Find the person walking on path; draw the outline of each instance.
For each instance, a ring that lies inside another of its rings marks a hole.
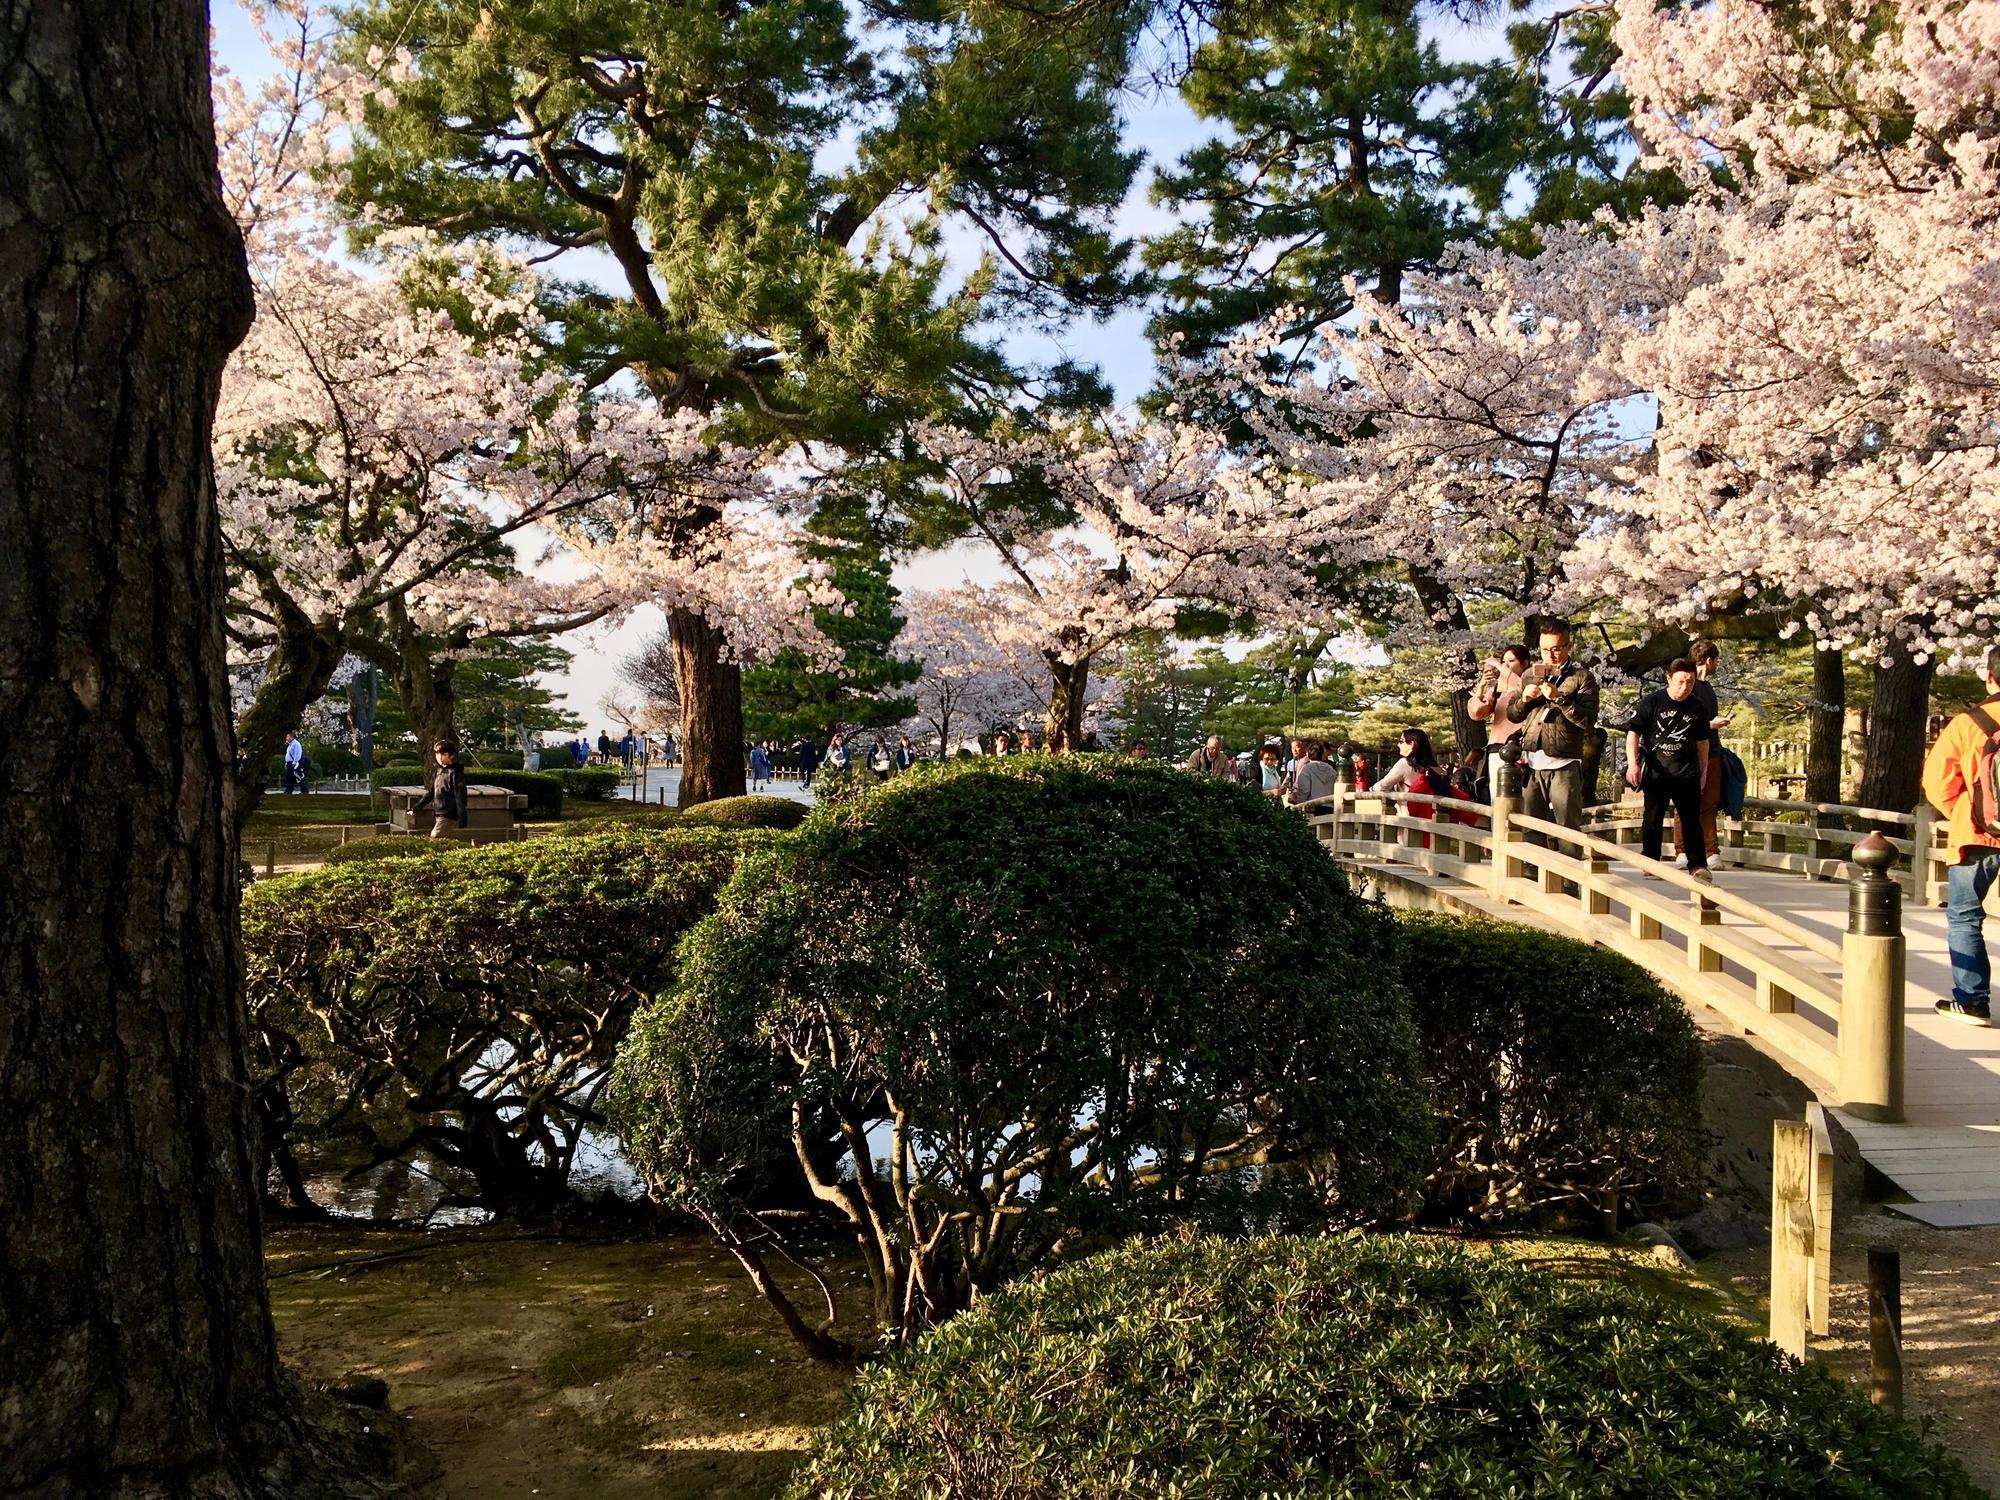
[[[429,836],[433,838],[447,837],[464,827],[466,816],[466,784],[462,767],[457,762],[458,745],[451,740],[438,740],[434,747],[434,766],[416,809],[433,808],[434,814]]]
[[[622,766],[628,773],[632,767],[636,746],[633,734],[628,730],[621,739],[618,746]]]
[[[1224,752],[1222,738],[1218,735],[1210,735],[1204,745],[1193,754],[1184,768],[1195,774],[1215,777],[1222,780],[1235,781],[1237,777],[1235,761]]]
[[[1952,969],[1953,995],[1934,1004],[1939,1014],[1982,1026],[1990,1025],[1991,964],[1983,933],[1984,902],[2000,873],[2000,644],[1987,649],[1983,664],[1986,701],[1952,718],[1926,758],[1922,781],[1925,799],[1948,819],[1947,943]]]
[[[1707,865],[1713,868],[1720,858],[1718,819],[1724,793],[1721,732],[1729,720],[1722,714],[1713,678],[1719,666],[1720,650],[1711,641],[1698,641],[1690,649],[1686,658],[1696,666],[1694,701],[1706,718],[1711,773],[1701,786],[1700,821]],[[1688,868],[1689,834],[1679,811],[1675,812],[1674,831],[1677,864]]]
[[[874,738],[870,747],[867,760],[868,768],[878,781],[887,779],[894,768],[894,759],[884,736],[877,734]]]
[[[1338,788],[1337,772],[1328,759],[1328,751],[1324,741],[1312,740],[1305,745],[1305,757],[1294,772],[1283,799],[1288,806],[1300,808],[1332,796]],[[1311,811],[1325,811],[1322,807],[1307,809]]]
[[[907,734],[902,734],[892,756],[897,773],[908,771],[914,764],[919,756],[916,748]]]
[[[800,776],[801,789],[809,789],[820,758],[820,747],[811,735],[803,735],[796,743],[793,748]]]
[[[772,779],[772,767],[770,753],[764,743],[760,742],[752,746],[749,757],[749,766],[753,791],[760,790],[762,785],[770,783]]]
[[[1703,788],[1711,778],[1719,781],[1720,765],[1710,752],[1709,712],[1696,695],[1697,675],[1693,661],[1679,657],[1669,664],[1665,687],[1648,694],[1637,707],[1627,731],[1628,781],[1643,797],[1642,856],[1655,860],[1661,859],[1665,816],[1670,805],[1689,827],[1698,827]],[[1704,844],[1697,840],[1687,848],[1689,875],[1698,882],[1712,883]]]
[[[295,733],[288,733],[284,755],[284,767],[282,784],[283,794],[305,793],[305,759],[303,746]]]
[[[1520,687],[1506,699],[1506,718],[1520,725],[1526,770],[1522,808],[1524,815],[1580,830],[1587,791],[1583,778],[1583,763],[1596,731],[1601,692],[1592,674],[1573,659],[1573,633],[1566,622],[1549,622],[1538,635],[1541,662],[1527,673]]]
[[[846,772],[851,768],[851,755],[845,745],[844,736],[836,731],[831,737],[825,753],[825,762],[833,771]]]

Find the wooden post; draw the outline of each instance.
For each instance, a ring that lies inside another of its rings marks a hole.
[[[340,843],[343,847],[348,844],[351,831],[349,825],[342,825],[340,832]]]
[[[1508,901],[1507,884],[1513,874],[1509,848],[1516,838],[1512,822],[1521,812],[1523,783],[1518,748],[1511,746],[1502,746],[1494,772],[1490,810],[1492,871],[1491,890],[1494,899]]]
[[[1871,1402],[1898,1417],[1903,1414],[1903,1366],[1900,1339],[1900,1253],[1893,1248],[1872,1245],[1867,1252],[1871,1367]]]
[[[1853,848],[1855,872],[1850,883],[1849,922],[1843,938],[1842,1001],[1838,1030],[1842,1104],[1853,1113],[1867,1120],[1894,1122],[1902,1120],[1904,1104],[1904,1063],[1905,945],[1900,918],[1900,887],[1887,873],[1897,854],[1880,832],[1870,834]]]
[[[1586,854],[1587,879],[1584,886],[1586,912],[1592,916],[1608,915],[1611,908],[1610,893],[1604,888],[1603,880],[1609,874],[1610,862],[1606,857],[1593,851]]]
[[[1933,879],[1933,847],[1935,839],[1936,814],[1927,801],[1921,801],[1915,809],[1912,832],[1912,899],[1918,907],[1929,907],[1937,897]]]
[[[1829,1330],[1835,1165],[1831,1135],[1823,1105],[1816,1101],[1806,1104],[1806,1119],[1812,1140],[1812,1156],[1808,1195],[1812,1218],[1812,1253],[1809,1265],[1807,1307],[1809,1328],[1814,1335],[1825,1336]]]
[[[1805,1355],[1813,1223],[1809,1192],[1813,1150],[1811,1128],[1803,1121],[1773,1121],[1770,1302],[1769,1307],[1769,1338],[1782,1350],[1801,1360]]]
[[[265,863],[265,875],[267,879],[275,874],[276,853],[276,844],[274,840],[267,844],[267,855]]]

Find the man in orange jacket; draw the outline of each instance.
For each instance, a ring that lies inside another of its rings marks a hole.
[[[1990,963],[1983,935],[1984,900],[2000,874],[2000,835],[1980,831],[1974,824],[1972,790],[1991,732],[1967,712],[1954,716],[1930,751],[1923,774],[1924,797],[1949,819],[1948,944],[1953,973],[1952,998],[1935,1002],[1937,1013],[1981,1026],[1990,1025]],[[1982,707],[1989,719],[2000,724],[2000,644],[1989,648],[1983,663],[1988,700]]]

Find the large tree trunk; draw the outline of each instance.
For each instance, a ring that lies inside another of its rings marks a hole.
[[[360,759],[363,772],[373,770],[373,750],[378,714],[379,695],[376,668],[371,665],[354,675],[348,686],[348,719],[351,731],[351,748]]]
[[[1857,799],[1860,806],[1902,813],[1914,807],[1921,796],[1921,772],[1925,753],[1930,688],[1936,665],[1935,657],[1916,664],[1903,641],[1893,641],[1883,654],[1890,664],[1875,666],[1866,751]]]
[[[255,696],[236,724],[237,828],[245,826],[266,793],[269,761],[283,749],[286,735],[298,728],[306,710],[323,696],[346,651],[341,628],[330,622],[315,622],[287,600],[271,598],[279,623],[277,643]]]
[[[682,713],[681,774],[678,803],[684,807],[719,798],[744,795],[747,788],[744,760],[741,669],[724,658],[724,637],[697,613],[679,608],[669,611],[669,634]]]
[[[1076,662],[1066,662],[1059,655],[1045,654],[1045,660],[1051,676],[1051,695],[1044,726],[1044,744],[1053,743],[1059,734],[1065,748],[1073,750],[1081,743],[1083,719],[1087,703],[1091,658]]]
[[[1840,650],[1814,649],[1812,699],[1807,709],[1806,801],[1817,803],[1838,803],[1841,799],[1843,736],[1846,704],[1845,656]]]
[[[401,599],[394,599],[384,607],[393,646],[381,662],[396,687],[405,716],[416,739],[421,763],[428,764],[431,748],[438,740],[456,740],[455,658],[437,659],[423,640]],[[382,655],[371,650],[370,656]]]
[[[325,1493],[316,1468],[285,1470],[290,1420],[265,1289],[240,972],[230,701],[224,663],[222,551],[209,460],[219,371],[252,312],[241,247],[220,201],[209,107],[206,11],[196,0],[0,0],[0,381],[0,722],[15,732],[0,766],[0,847],[11,881],[0,911],[0,1470],[0,1494]]]

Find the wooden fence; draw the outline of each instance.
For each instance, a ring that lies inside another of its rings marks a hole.
[[[1868,846],[1862,863],[1846,862],[1891,920],[1852,921],[1838,942],[1744,897],[1642,857],[1614,815],[1581,831],[1522,815],[1516,797],[1497,796],[1491,806],[1419,793],[1371,793],[1342,789],[1306,809],[1329,853],[1354,867],[1393,899],[1425,899],[1498,916],[1525,915],[1631,958],[1687,998],[1709,1006],[1762,1039],[1791,1066],[1865,1119],[1899,1120],[1903,1104],[1903,936],[1887,865],[1894,856],[1882,840]],[[1852,856],[1863,835],[1840,843]]]

